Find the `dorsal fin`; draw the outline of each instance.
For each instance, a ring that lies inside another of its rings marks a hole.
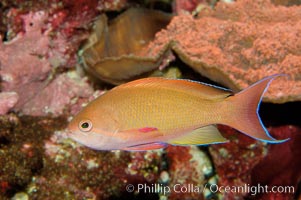
[[[174,90],[181,91],[181,90],[186,92],[193,93],[203,96],[209,99],[211,99],[224,98],[232,95],[231,91],[220,87],[208,84],[195,81],[193,81],[185,79],[169,79],[157,77],[153,77],[149,78],[146,78],[140,79],[123,84],[114,88],[114,90],[116,90],[136,87],[136,88],[140,87],[145,88],[149,87],[154,88],[158,88],[156,89],[162,88]]]

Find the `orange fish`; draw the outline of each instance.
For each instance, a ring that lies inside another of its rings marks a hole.
[[[253,138],[264,142],[273,143],[285,142],[287,140],[276,140],[271,137],[259,118],[258,111],[262,96],[267,89],[271,81],[281,75],[273,75],[265,78],[236,94],[232,93],[228,90],[210,85],[187,80],[176,80],[160,78],[146,78],[130,82],[116,87],[96,99],[90,103],[80,112],[73,119],[68,126],[69,132],[69,137],[82,144],[94,149],[101,150],[127,150],[131,151],[148,150],[163,148],[168,144],[177,145],[199,145],[228,142],[219,132],[214,124],[223,124],[231,127]]]

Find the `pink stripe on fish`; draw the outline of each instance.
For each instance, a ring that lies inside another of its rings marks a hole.
[[[145,133],[153,131],[157,131],[159,129],[152,127],[146,127],[138,129],[139,131]]]

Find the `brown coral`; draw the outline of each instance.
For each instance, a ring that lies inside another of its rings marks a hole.
[[[95,74],[100,78],[104,80],[115,84],[131,77],[157,68],[160,62],[162,51],[154,57],[145,55],[145,56],[139,54],[142,48],[146,46],[154,38],[155,33],[166,27],[170,20],[171,16],[158,11],[132,8],[123,13],[113,20],[108,24],[107,16],[103,15],[96,21],[95,33],[91,35],[90,39],[83,52],[82,58],[87,69]]]

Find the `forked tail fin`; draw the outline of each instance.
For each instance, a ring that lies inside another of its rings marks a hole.
[[[264,142],[273,143],[280,143],[288,140],[289,139],[281,140],[277,140],[271,137],[269,133],[263,124],[259,116],[258,112],[261,100],[263,95],[268,88],[273,79],[284,75],[274,75],[265,78],[259,81],[242,91],[238,93],[233,96],[228,97],[227,100],[230,104],[228,104],[229,116],[227,119],[227,125],[228,125],[251,137]]]

